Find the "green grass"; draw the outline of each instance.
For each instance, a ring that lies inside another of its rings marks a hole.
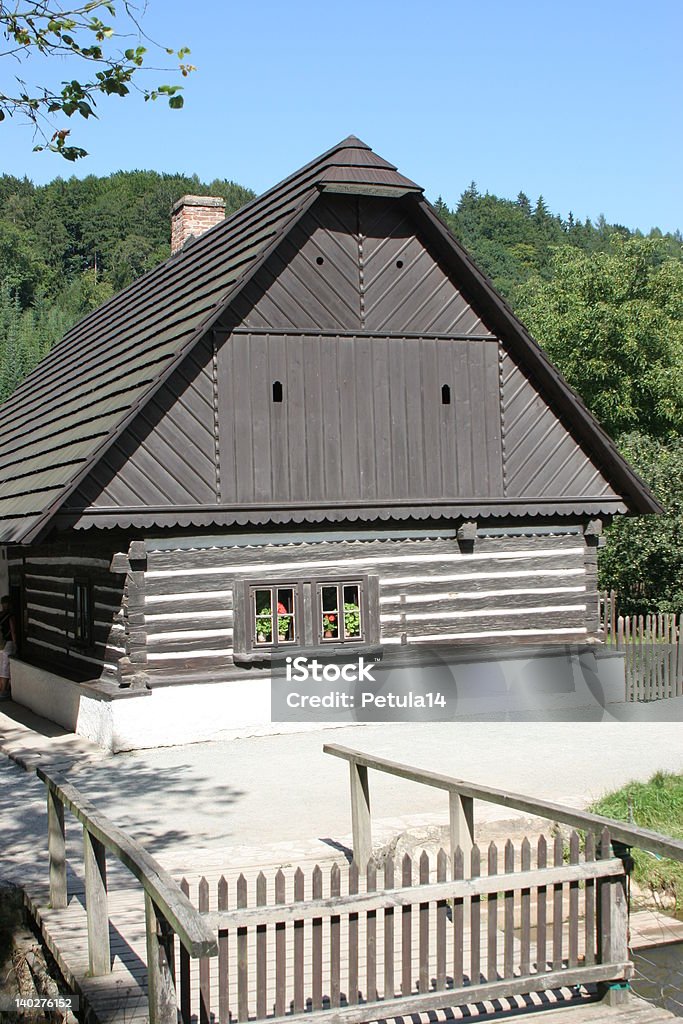
[[[625,821],[632,821],[637,825],[657,831],[683,840],[683,774],[657,772],[647,783],[631,782],[620,789],[605,796],[590,806],[590,810],[601,815]],[[683,863],[656,857],[644,851],[633,850],[634,864],[633,878],[643,890],[648,890],[660,905],[679,914],[683,913]]]

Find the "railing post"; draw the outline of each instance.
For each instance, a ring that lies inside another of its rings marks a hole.
[[[149,1024],[177,1024],[177,1002],[175,984],[175,969],[173,937],[173,931],[149,894],[145,892],[146,938],[147,951]]]
[[[626,883],[626,873],[602,879],[598,882],[597,893],[597,918],[599,961],[604,964],[611,963],[625,963],[629,960],[628,945],[628,909]],[[609,1005],[618,1005],[628,998],[628,988],[620,983],[624,980],[615,978],[616,984],[604,983],[599,986],[600,994]],[[604,830],[602,837],[599,857],[604,860],[613,854],[608,831]]]
[[[47,807],[50,904],[53,909],[65,909],[68,901],[64,813],[64,805],[60,798],[48,787],[47,792]]]
[[[365,870],[372,854],[371,822],[368,771],[366,767],[359,765],[354,761],[350,761],[350,787],[353,846],[354,859],[360,870]]]
[[[111,970],[106,870],[106,853],[104,845],[91,834],[84,825],[83,833],[85,876],[85,889],[89,956],[89,968],[91,976],[96,977],[107,975]]]
[[[461,796],[456,790],[449,790],[450,849],[451,859],[451,864],[455,864],[455,852],[459,847],[463,853],[463,863],[468,867],[470,863],[471,851],[474,844],[474,802],[473,798]]]

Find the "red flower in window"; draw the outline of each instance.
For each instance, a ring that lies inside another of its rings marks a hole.
[[[278,614],[288,614],[287,610],[285,606],[282,602],[278,602],[277,609]]]
[[[326,616],[328,617],[326,618],[330,621],[328,622],[334,623],[336,620],[336,615],[334,614],[330,614]]]

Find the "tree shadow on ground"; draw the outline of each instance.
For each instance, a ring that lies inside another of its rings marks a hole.
[[[152,765],[112,757],[95,764],[71,765],[65,775],[90,804],[130,835],[164,865],[164,854],[173,854],[175,860],[186,851],[188,868],[197,861],[197,851],[211,844],[229,846],[234,840],[234,819],[229,813],[243,795],[242,791],[228,785],[216,785],[216,779],[199,772],[187,762],[160,770]],[[45,785],[34,775],[3,758],[0,777],[0,876],[21,884],[23,876],[47,878],[47,826]],[[67,809],[65,815],[67,856],[76,865],[82,865],[82,826]],[[118,873],[115,857],[107,857],[112,870]]]
[[[176,858],[180,846],[188,851],[188,866],[196,861],[197,851],[209,843],[229,846],[235,837],[234,815],[230,813],[243,795],[243,791],[226,784],[217,784],[216,777],[200,771],[186,756],[182,763],[161,767],[143,762],[144,753],[133,758],[115,756],[70,772],[70,780],[94,805],[162,862],[164,853],[173,853]]]

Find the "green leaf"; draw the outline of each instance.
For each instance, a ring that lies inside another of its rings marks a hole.
[[[184,98],[180,95],[174,95],[169,98],[169,107],[173,109],[178,109],[182,108],[184,104]]]

